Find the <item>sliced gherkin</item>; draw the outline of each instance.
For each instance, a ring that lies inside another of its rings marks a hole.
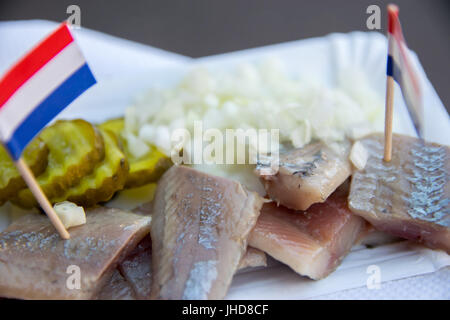
[[[46,143],[49,149],[48,164],[46,170],[36,179],[46,195],[50,199],[61,196],[66,190],[75,185],[86,175],[90,174],[97,165],[104,157],[104,145],[103,138],[99,131],[87,121],[78,119],[69,121],[65,120],[61,120],[43,130],[39,137]],[[29,189],[24,189],[18,193],[17,197],[13,198],[12,202],[24,208],[30,208],[38,205]]]
[[[20,175],[6,149],[0,144],[0,206],[10,198],[15,196],[18,192],[26,187],[25,182]],[[37,175],[41,174],[47,166],[47,164],[49,149],[42,139],[36,137],[25,149],[23,155],[25,161],[33,173]]]
[[[109,130],[114,133],[117,137],[120,137],[122,130],[123,132],[124,126],[124,119],[122,118],[118,118],[114,119],[108,120],[97,126],[101,129],[104,129]]]
[[[61,202],[67,200],[85,207],[91,207],[98,203],[110,200],[117,191],[123,189],[129,170],[128,162],[123,152],[119,147],[118,139],[114,133],[108,130],[100,129],[105,145],[105,157],[103,161],[99,163],[92,173],[82,178],[78,185],[71,187],[61,196],[51,199],[52,203]]]
[[[158,150],[158,148],[152,145],[150,151],[146,154],[138,159],[131,157],[128,158],[130,163],[130,169],[125,186],[127,188],[132,188],[142,186],[149,183],[157,182],[164,172],[172,166],[172,161],[165,154]]]
[[[125,187],[128,188],[132,188],[142,186],[146,184],[156,182],[162,175],[172,164],[171,160],[154,145],[150,145],[150,151],[138,158],[134,157],[129,150],[127,146],[127,141],[121,135],[124,128],[124,118],[119,118],[107,121],[100,125],[100,128],[104,128],[115,132],[119,136],[129,163],[130,168]]]

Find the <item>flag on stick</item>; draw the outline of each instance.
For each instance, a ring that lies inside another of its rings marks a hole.
[[[22,152],[30,141],[59,113],[75,99],[96,82],[79,48],[74,40],[66,23],[62,23],[56,30],[36,46],[12,67],[0,80],[0,139],[10,154],[28,186],[62,237],[67,239],[69,235],[46,198],[33,175],[21,157]]]
[[[399,84],[410,116],[413,122],[417,134],[421,139],[423,136],[423,108],[422,95],[419,78],[414,68],[409,55],[409,51],[403,36],[398,14],[399,10],[397,6],[391,4],[387,6],[388,18],[388,49],[387,72],[386,107],[385,132],[385,160],[390,161],[392,149],[392,122],[394,91],[394,80]]]

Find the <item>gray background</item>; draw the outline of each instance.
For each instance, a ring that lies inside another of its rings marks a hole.
[[[167,1],[121,0],[112,1],[100,0],[42,0],[36,1],[12,0],[6,1],[0,0],[0,20],[35,19],[47,19],[61,22],[67,18],[66,9],[69,4],[78,4],[81,8],[81,22],[82,26],[193,57],[198,57],[304,38],[325,35],[332,32],[346,32],[354,30],[366,30],[366,8],[371,4],[378,4],[382,9],[382,28],[381,32],[385,32],[385,19],[384,8],[389,1],[343,0],[318,0],[314,1],[274,0],[191,0]],[[450,34],[450,0],[397,0],[404,33],[410,48],[417,52],[426,72],[448,110],[450,103],[449,80]]]

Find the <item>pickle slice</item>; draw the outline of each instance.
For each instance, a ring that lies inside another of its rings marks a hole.
[[[120,137],[122,130],[123,132],[124,126],[124,119],[122,118],[115,118],[117,119],[112,119],[104,122],[98,126],[101,130],[102,129],[108,130],[114,133],[117,137]]]
[[[51,203],[61,202],[67,200],[85,207],[91,207],[98,203],[110,200],[116,191],[123,189],[129,170],[128,162],[123,152],[119,147],[118,140],[115,134],[108,130],[100,129],[105,145],[105,157],[103,161],[99,163],[91,174],[82,178],[79,184],[70,188],[60,197],[51,199]]]
[[[51,126],[44,129],[39,137],[45,142],[49,149],[48,164],[47,169],[36,179],[46,195],[50,199],[58,197],[63,194],[69,188],[76,184],[86,175],[91,173],[96,166],[104,157],[104,145],[103,138],[99,131],[87,121],[79,119],[70,121],[62,120],[58,121]],[[10,200],[14,203],[25,208],[30,208],[38,205],[29,189],[25,189],[20,191],[17,197]]]
[[[128,160],[130,168],[125,186],[127,188],[133,188],[145,185],[146,184],[156,182],[168,168],[172,165],[172,161],[154,145],[150,145],[150,151],[141,157],[135,158],[127,148],[127,141],[123,138],[121,134],[124,128],[124,121],[123,117],[118,119],[113,119],[105,122],[100,125],[100,128],[111,130],[119,136],[124,149],[125,154]]]
[[[127,188],[133,188],[137,187],[142,186],[149,183],[157,182],[164,172],[172,166],[172,161],[165,154],[158,150],[158,148],[154,146],[151,146],[150,151],[143,156],[138,159],[134,158],[129,154],[128,157],[130,164],[130,169],[125,186]]]
[[[18,192],[26,187],[25,182],[20,175],[8,153],[0,143],[0,206],[10,198],[15,196]],[[36,138],[30,142],[23,152],[23,156],[25,161],[35,176],[41,174],[47,166],[47,164],[49,149],[42,139]]]

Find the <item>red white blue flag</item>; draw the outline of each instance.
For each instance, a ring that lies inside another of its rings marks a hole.
[[[73,38],[67,24],[63,23],[51,34],[35,47],[11,68],[0,80],[0,138],[3,143],[10,153],[14,160],[19,159],[23,150],[27,145],[40,131],[49,122],[75,99],[96,82],[79,48]]]
[[[387,75],[393,77],[400,87],[409,113],[419,137],[422,137],[423,131],[423,108],[422,95],[419,78],[414,68],[409,56],[409,51],[403,36],[398,14],[398,7],[394,5],[388,5],[388,39],[389,43],[387,67]]]

